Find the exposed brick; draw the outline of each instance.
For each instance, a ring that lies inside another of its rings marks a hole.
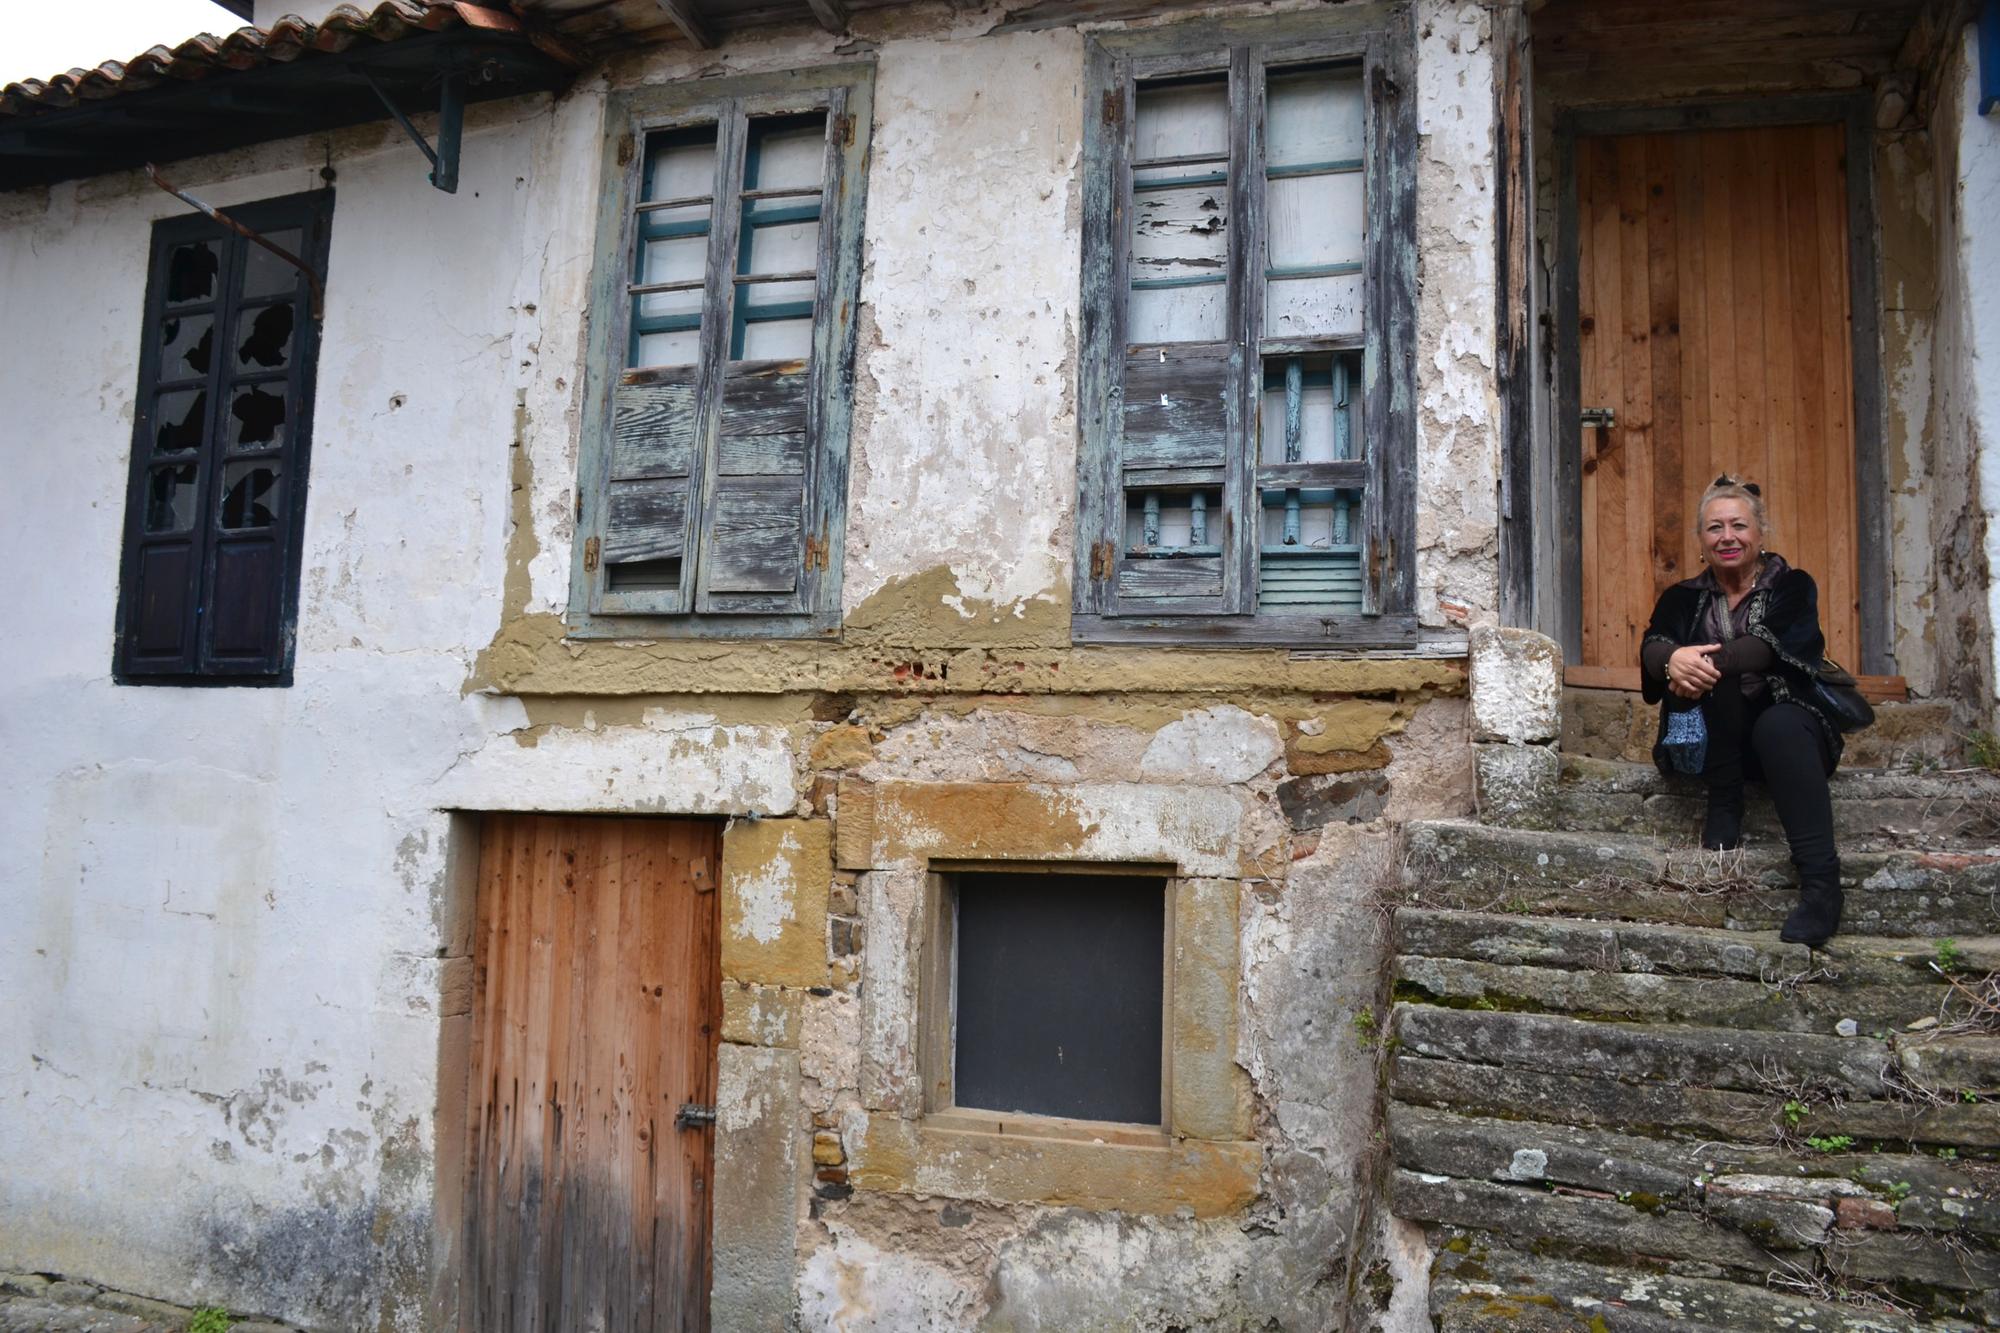
[[[1842,1197],[1835,1202],[1836,1226],[1843,1229],[1895,1229],[1898,1225],[1896,1212],[1891,1206],[1877,1199],[1857,1197]]]

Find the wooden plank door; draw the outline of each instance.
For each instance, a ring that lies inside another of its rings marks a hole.
[[[1692,511],[1702,489],[1725,470],[1761,484],[1773,522],[1768,546],[1816,577],[1830,654],[1858,670],[1860,638],[1845,147],[1844,127],[1832,124],[1577,138],[1576,145],[1580,406],[1614,409],[1615,427],[1581,427],[1581,648],[1584,667],[1633,669],[1650,609],[1661,589],[1701,569]]]
[[[712,1126],[676,1127],[676,1113],[684,1103],[713,1106],[721,1004],[718,943],[719,826],[703,821],[490,814],[482,824],[467,1128],[466,1271],[461,1293],[461,1328],[476,1333],[678,1333],[707,1329]]]

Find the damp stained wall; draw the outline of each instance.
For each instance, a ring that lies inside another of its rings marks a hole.
[[[311,188],[337,173],[293,687],[281,690],[117,687],[108,674],[149,225],[178,208],[133,173],[0,197],[0,287],[25,317],[0,330],[12,501],[0,541],[22,571],[5,603],[26,651],[0,664],[0,715],[16,797],[0,813],[10,906],[0,959],[0,1269],[62,1272],[185,1304],[209,1300],[325,1328],[420,1329],[430,1317],[438,1112],[460,1094],[438,1071],[457,1028],[465,814],[482,810],[651,812],[840,825],[843,783],[944,803],[962,788],[1075,812],[1089,833],[1043,839],[1051,855],[1156,856],[1201,868],[1200,914],[1222,957],[1194,1026],[1254,1163],[1248,1210],[1211,1218],[901,1189],[839,1191],[805,1173],[816,1154],[865,1165],[883,1063],[912,1012],[862,1008],[867,978],[905,965],[911,861],[835,873],[806,911],[801,868],[751,900],[825,942],[828,992],[765,980],[727,1035],[724,1088],[801,1167],[767,1191],[793,1246],[770,1248],[769,1215],[725,1221],[776,1256],[743,1280],[788,1291],[787,1315],[807,1327],[1077,1328],[1104,1321],[1320,1328],[1344,1311],[1370,1255],[1376,1052],[1360,1017],[1378,1005],[1377,884],[1396,867],[1395,820],[1469,807],[1462,645],[1437,598],[1483,610],[1494,598],[1490,50],[1482,5],[1418,3],[1420,607],[1436,638],[1421,658],[1072,648],[1067,635],[1074,489],[1081,34],[1003,30],[1006,10],[870,12],[853,29],[877,68],[842,646],[563,643],[585,323],[605,91],[612,86],[855,58],[844,40],[798,28],[698,52],[622,54],[561,95],[472,108],[458,195],[430,191],[419,156],[390,126],[370,126],[184,164],[176,179],[220,206]]]
[[[1934,117],[1938,255],[1938,301],[1932,429],[1936,439],[1939,485],[1934,518],[1939,573],[1940,667],[1967,725],[1992,728],[1998,669],[1992,655],[1995,614],[1991,578],[1996,552],[1993,516],[2000,505],[2000,379],[1992,368],[2000,339],[2000,244],[1992,221],[2000,212],[2000,118],[1979,115],[1976,28],[1967,26],[1947,68]]]

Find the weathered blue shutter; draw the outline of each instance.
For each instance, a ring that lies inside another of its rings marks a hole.
[[[592,617],[687,616],[684,633],[829,632],[837,626],[836,574],[852,369],[862,172],[855,122],[869,111],[864,88],[819,80],[778,91],[725,96],[662,130],[635,122],[631,146],[606,168],[624,173],[623,227],[600,230],[620,269],[599,293],[615,316],[592,350],[632,364],[610,375],[607,446],[586,453],[579,578]],[[686,165],[667,162],[682,149],[708,153],[704,187],[694,192]],[[661,188],[655,175],[677,173],[680,184]]]

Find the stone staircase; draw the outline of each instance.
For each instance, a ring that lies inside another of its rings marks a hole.
[[[1985,773],[1843,772],[1834,789],[1847,904],[1843,934],[1817,952],[1776,939],[1796,892],[1773,813],[1754,786],[1744,853],[1702,853],[1694,845],[1701,793],[1634,764],[1572,756],[1551,761],[1559,780],[1514,788],[1487,806],[1487,821],[1412,824],[1396,928],[1395,1001],[1388,1029],[1393,1211],[1427,1228],[1433,1247],[1431,1314],[1440,1330],[1874,1330],[1990,1327],[2000,1323],[2000,1006],[2000,912],[2000,781]]]

